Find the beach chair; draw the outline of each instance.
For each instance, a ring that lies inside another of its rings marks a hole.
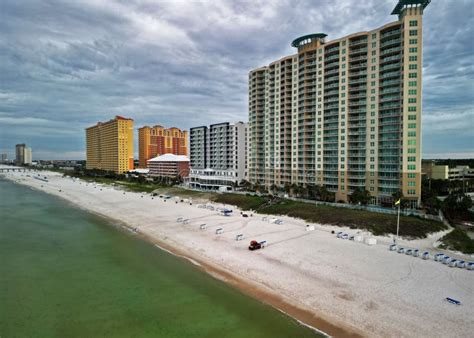
[[[448,297],[446,297],[446,300],[450,303],[456,305],[461,305],[461,302],[458,300]]]

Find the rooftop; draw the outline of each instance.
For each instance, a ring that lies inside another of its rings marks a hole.
[[[161,155],[151,159],[146,162],[189,162],[189,158],[187,156],[181,155],[175,155],[170,153],[166,153],[168,154]]]
[[[393,10],[391,14],[392,15],[400,15],[403,9],[407,7],[419,7],[421,6],[423,10],[431,1],[432,0],[399,0],[399,1]]]
[[[326,36],[327,38],[327,34],[321,33],[312,33],[314,34],[310,34],[299,37],[296,39],[292,41],[291,46],[297,48],[307,43],[309,43],[316,39],[318,39],[323,40]]]

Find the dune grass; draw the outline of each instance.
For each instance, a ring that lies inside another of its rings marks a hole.
[[[252,209],[260,213],[275,215],[284,215],[299,218],[309,222],[351,227],[351,228],[367,230],[371,232],[375,235],[381,235],[396,234],[397,215],[379,213],[362,210],[356,210],[339,207],[328,206],[283,199],[274,203],[269,198],[257,196],[229,194],[216,195],[214,201],[222,203],[231,204],[239,207],[244,210]],[[440,231],[448,228],[441,222],[410,216],[400,216],[400,235],[409,238],[424,238],[427,234]]]

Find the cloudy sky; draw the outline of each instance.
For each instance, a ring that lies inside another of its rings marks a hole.
[[[84,158],[84,128],[118,114],[134,118],[136,127],[148,124],[160,124],[183,128],[225,121],[247,120],[247,71],[294,52],[289,43],[296,37],[313,32],[325,32],[331,40],[354,32],[374,29],[397,18],[389,15],[397,0],[373,0],[217,1],[76,0],[0,0],[0,151],[12,154],[15,143],[26,142],[33,148],[34,158],[67,159]],[[470,0],[433,0],[424,13],[424,78],[423,149],[424,157],[474,157],[474,2]]]

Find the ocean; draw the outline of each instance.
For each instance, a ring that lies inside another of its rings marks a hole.
[[[177,337],[235,338],[246,337],[322,337],[318,333],[300,324],[295,320],[212,277],[188,261],[172,255],[145,241],[111,221],[79,209],[58,198],[0,178],[0,337]]]

